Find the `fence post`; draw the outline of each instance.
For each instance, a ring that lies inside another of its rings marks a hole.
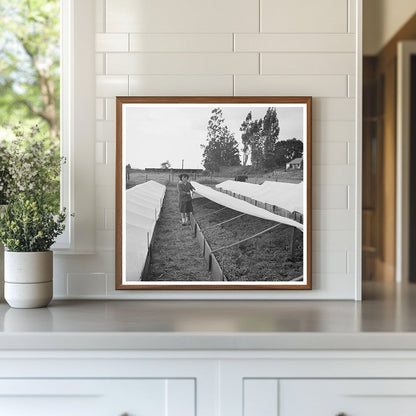
[[[290,240],[290,248],[289,253],[290,259],[293,259],[295,254],[295,241],[296,227],[292,227],[292,230]]]

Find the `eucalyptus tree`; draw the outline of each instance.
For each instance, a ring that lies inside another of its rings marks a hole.
[[[203,164],[205,169],[211,172],[215,172],[219,171],[221,167],[230,166],[240,166],[240,160],[238,143],[234,135],[226,124],[221,108],[216,108],[211,111],[211,116],[208,122],[207,131],[207,145],[200,145],[204,149],[203,154]]]

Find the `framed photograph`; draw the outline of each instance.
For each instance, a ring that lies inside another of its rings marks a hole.
[[[312,97],[116,97],[116,289],[149,290],[244,290],[311,289],[311,137]]]

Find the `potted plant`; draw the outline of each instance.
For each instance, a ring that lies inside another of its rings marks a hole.
[[[6,247],[4,257],[5,277],[4,296],[10,306],[18,308],[32,308],[48,306],[53,294],[53,252],[49,250],[57,236],[61,234],[65,228],[64,223],[66,216],[65,209],[56,215],[52,208],[38,196],[29,197],[21,193],[21,197],[9,203],[5,213],[0,219],[0,239]]]
[[[48,141],[47,137],[42,136],[37,126],[28,129],[18,126],[12,129],[12,137],[7,146],[8,161],[7,173],[4,177],[5,198],[7,206],[0,218],[0,240],[4,245],[6,250],[4,254],[4,273],[5,281],[4,286],[5,298],[11,307],[28,308],[45,306],[50,302],[53,292],[52,274],[53,266],[53,254],[50,248],[57,236],[63,232],[66,214],[64,210],[59,211],[59,175],[62,161],[56,147]]]

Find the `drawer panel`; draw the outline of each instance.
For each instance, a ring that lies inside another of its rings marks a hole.
[[[195,416],[195,400],[196,386],[195,379],[111,379],[107,380],[89,379],[55,380],[51,379],[5,380],[0,380],[0,413],[9,416],[31,416],[35,415],[50,416],[85,416],[98,415],[102,416],[137,415],[168,416]]]
[[[279,387],[279,416],[297,416],[304,414],[310,416],[335,416],[341,414],[348,416],[367,416],[371,415],[384,416],[414,416],[416,407],[416,380],[279,380]]]

